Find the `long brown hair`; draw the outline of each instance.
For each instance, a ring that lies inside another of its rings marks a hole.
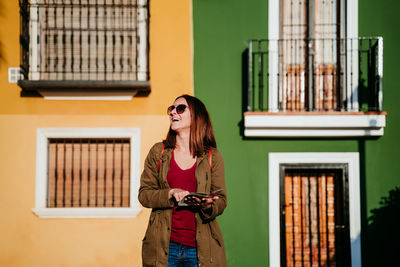
[[[187,101],[189,109],[191,113],[191,122],[189,142],[190,151],[193,156],[199,156],[209,148],[211,147],[216,148],[216,143],[213,129],[209,114],[205,106],[202,101],[195,97],[185,94],[180,96],[175,99],[183,98]],[[176,137],[177,133],[170,128],[167,134],[167,138],[163,141],[166,148],[175,148],[176,142]]]

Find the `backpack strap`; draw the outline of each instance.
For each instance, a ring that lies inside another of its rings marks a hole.
[[[162,149],[160,155],[160,157],[158,165],[158,172],[160,170],[161,162],[162,162],[161,158],[163,154],[165,148],[165,144],[163,142]]]
[[[212,170],[212,152],[213,148],[211,147],[209,148],[208,159],[210,167],[211,172]]]

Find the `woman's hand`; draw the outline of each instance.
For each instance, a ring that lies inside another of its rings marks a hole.
[[[218,200],[220,198],[217,196],[215,196],[211,198],[203,198],[202,197],[201,202],[200,204],[202,209],[205,210],[209,210],[211,207],[214,201]]]
[[[189,192],[188,191],[177,188],[174,188],[169,191],[169,198],[171,199],[173,196],[177,202],[178,202],[184,198],[185,196],[189,194]]]
[[[200,198],[202,199],[195,197],[191,197],[189,201],[190,203],[190,205],[199,207],[203,210],[205,210],[205,211],[210,209],[214,201],[218,200],[220,198],[217,196],[212,196],[214,197],[204,198]]]

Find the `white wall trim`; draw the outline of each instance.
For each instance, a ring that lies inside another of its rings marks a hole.
[[[358,0],[346,0],[347,9],[346,20],[347,21],[346,26],[346,37],[349,38],[358,38]]]
[[[135,217],[141,211],[141,207],[138,201],[138,192],[140,181],[140,153],[141,137],[139,128],[37,128],[37,135],[36,160],[36,181],[35,204],[35,208],[32,209],[34,213],[43,218],[96,218]],[[131,142],[131,157],[130,166],[131,170],[130,177],[130,208],[47,208],[46,202],[47,194],[47,188],[48,148],[48,138],[106,138],[104,137],[115,138],[130,138]]]
[[[94,97],[89,96],[85,97],[86,96],[68,96],[70,97],[64,96],[45,96],[44,99],[47,100],[74,100],[93,101],[128,101],[132,100],[133,96],[92,96]]]
[[[139,212],[140,212],[141,208],[136,209],[130,208],[34,208],[33,211],[36,214],[41,218],[131,218],[136,217]]]
[[[268,106],[270,112],[278,112],[278,82],[279,60],[279,49],[278,45],[279,35],[280,8],[279,10],[280,5],[279,0],[269,0],[268,3],[268,51],[269,55],[268,68],[268,72],[270,73],[268,83]]]
[[[347,90],[347,109],[350,111],[359,111],[358,96],[358,73],[358,21],[358,0],[346,0],[346,8],[347,12],[346,17],[346,38],[349,38],[347,44],[347,60],[346,73],[347,87],[351,90]]]
[[[40,78],[41,61],[40,60],[41,45],[37,41],[37,37],[41,41],[42,32],[37,30],[39,26],[42,18],[42,12],[40,8],[38,13],[38,5],[42,3],[42,0],[31,0],[30,2],[31,6],[30,11],[30,16],[29,21],[30,19],[29,27],[30,43],[29,56],[30,54],[29,63],[30,69],[30,73],[28,73],[29,79],[34,80],[39,80]]]
[[[270,266],[279,267],[280,266],[280,214],[279,210],[280,196],[279,182],[280,172],[280,164],[319,163],[343,163],[348,164],[349,202],[351,257],[352,267],[361,267],[361,233],[360,210],[360,191],[359,154],[351,152],[349,153],[269,153],[269,241],[269,250]]]
[[[147,10],[144,6],[148,4],[148,0],[138,0],[137,17],[138,15],[137,22],[138,27],[137,28],[138,32],[139,42],[137,46],[138,54],[138,72],[137,81],[144,81],[148,80],[147,74],[148,68],[148,33],[147,31],[148,27],[147,22],[148,24],[148,17]]]
[[[383,37],[378,37],[378,62],[377,60],[378,67],[379,85],[378,100],[379,106],[379,110],[383,110],[383,94],[382,90],[383,86],[382,81],[383,83],[383,41]]]
[[[386,125],[386,115],[245,115],[244,120],[245,132],[245,136],[252,137],[319,137],[317,136],[325,137],[329,136],[336,137],[359,136],[382,136],[384,128]]]

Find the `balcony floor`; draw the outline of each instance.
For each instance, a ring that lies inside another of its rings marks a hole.
[[[244,135],[247,137],[281,137],[285,138],[298,137],[360,137],[382,136],[384,127],[386,126],[386,118],[387,112],[339,112],[334,111],[330,112],[244,112],[244,122],[245,128]]]

